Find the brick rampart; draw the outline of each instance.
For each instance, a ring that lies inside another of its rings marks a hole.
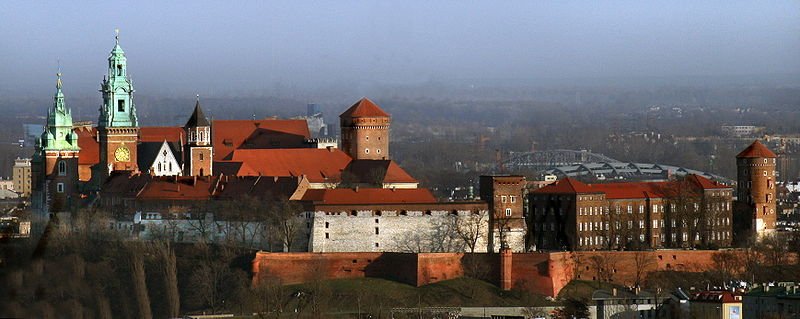
[[[573,279],[609,281],[620,285],[633,286],[637,279],[643,280],[649,272],[669,270],[699,272],[715,268],[713,255],[722,251],[688,250],[659,250],[636,252],[602,251],[594,252],[515,253],[511,257],[511,278],[502,278],[500,254],[424,253],[419,254],[403,253],[274,253],[258,252],[253,262],[254,284],[264,279],[273,278],[284,284],[292,284],[317,280],[372,277],[392,280],[416,286],[420,286],[469,275],[500,285],[503,280],[510,281],[512,289],[519,289],[542,295],[555,296]],[[790,262],[797,262],[797,255],[791,255]],[[734,254],[743,254],[743,251],[727,251]]]

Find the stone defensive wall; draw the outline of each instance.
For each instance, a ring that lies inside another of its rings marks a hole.
[[[530,253],[478,253],[474,254],[454,253],[280,253],[258,252],[253,262],[253,284],[257,285],[261,280],[274,280],[282,284],[293,284],[320,280],[370,277],[387,279],[416,286],[421,286],[468,275],[493,283],[505,290],[519,289],[547,296],[555,296],[573,279],[609,281],[620,285],[633,286],[637,279],[643,280],[648,273],[656,271],[677,271],[700,272],[720,267],[713,255],[726,254],[741,260],[746,252],[742,250],[658,250],[654,251],[617,251]],[[797,254],[787,256],[788,262],[798,262]]]

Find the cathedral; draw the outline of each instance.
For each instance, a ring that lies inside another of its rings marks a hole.
[[[173,241],[211,240],[230,229],[235,220],[226,220],[207,203],[225,201],[234,202],[245,196],[265,200],[276,197],[286,198],[301,205],[298,222],[307,226],[298,234],[300,245],[281,249],[301,251],[399,251],[400,242],[458,220],[471,220],[490,213],[485,201],[441,202],[389,157],[391,116],[368,98],[362,98],[340,114],[341,144],[312,137],[306,119],[208,120],[198,98],[193,109],[187,107],[187,120],[183,126],[165,127],[139,126],[134,95],[135,91],[127,69],[127,59],[118,37],[108,59],[107,72],[101,83],[102,103],[96,125],[74,123],[62,89],[61,73],[58,74],[53,105],[48,109],[46,128],[37,142],[31,165],[35,188],[32,198],[34,208],[44,213],[68,213],[87,206],[100,207],[125,217],[109,222],[112,229],[119,229],[139,238],[147,238],[150,231],[174,226]],[[471,249],[478,251],[494,250],[506,243],[512,243],[516,251],[524,250],[524,223],[493,235],[487,222],[496,218],[477,218],[484,239],[472,242]],[[194,232],[190,224],[211,218],[219,229],[212,235]],[[239,227],[250,235],[228,235],[254,238],[267,227]],[[248,246],[264,248],[266,244],[249,243]],[[447,250],[464,251],[463,245]],[[523,216],[520,208],[513,216]]]

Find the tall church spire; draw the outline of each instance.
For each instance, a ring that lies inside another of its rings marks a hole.
[[[77,136],[72,130],[73,126],[73,122],[70,109],[66,107],[65,98],[62,89],[61,72],[57,72],[56,90],[53,104],[48,110],[47,123],[44,131],[41,137],[41,150],[78,150]]]
[[[106,76],[101,84],[100,90],[103,94],[104,103],[100,110],[100,116],[98,122],[98,127],[138,127],[138,121],[133,97],[134,89],[130,78],[127,73],[127,61],[124,52],[119,44],[119,31],[117,28],[115,38],[115,45],[110,54],[108,61],[108,71]]]

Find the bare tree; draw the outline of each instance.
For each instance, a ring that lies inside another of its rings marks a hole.
[[[300,221],[302,210],[302,206],[286,197],[278,197],[268,202],[268,214],[266,217],[266,221],[275,237],[283,246],[283,250],[289,252],[296,248],[294,244],[302,226],[302,222]]]
[[[168,241],[153,244],[154,251],[160,262],[158,264],[164,277],[164,281],[166,296],[168,315],[171,317],[178,317],[180,310],[180,296],[178,288],[177,269],[177,265],[175,253]]]
[[[634,287],[641,287],[646,275],[655,269],[657,265],[654,255],[648,252],[642,251],[635,251],[634,254],[634,264],[635,268],[634,279]]]
[[[451,220],[456,233],[469,250],[470,253],[475,253],[478,243],[482,237],[484,237],[488,229],[488,213],[484,212],[478,212],[480,213],[463,216],[455,215],[451,217]]]
[[[140,318],[152,318],[152,313],[150,307],[150,301],[147,289],[143,255],[144,251],[143,247],[138,243],[134,243],[129,248],[129,254],[131,269],[131,274],[134,287],[135,297],[138,307],[138,311]]]

